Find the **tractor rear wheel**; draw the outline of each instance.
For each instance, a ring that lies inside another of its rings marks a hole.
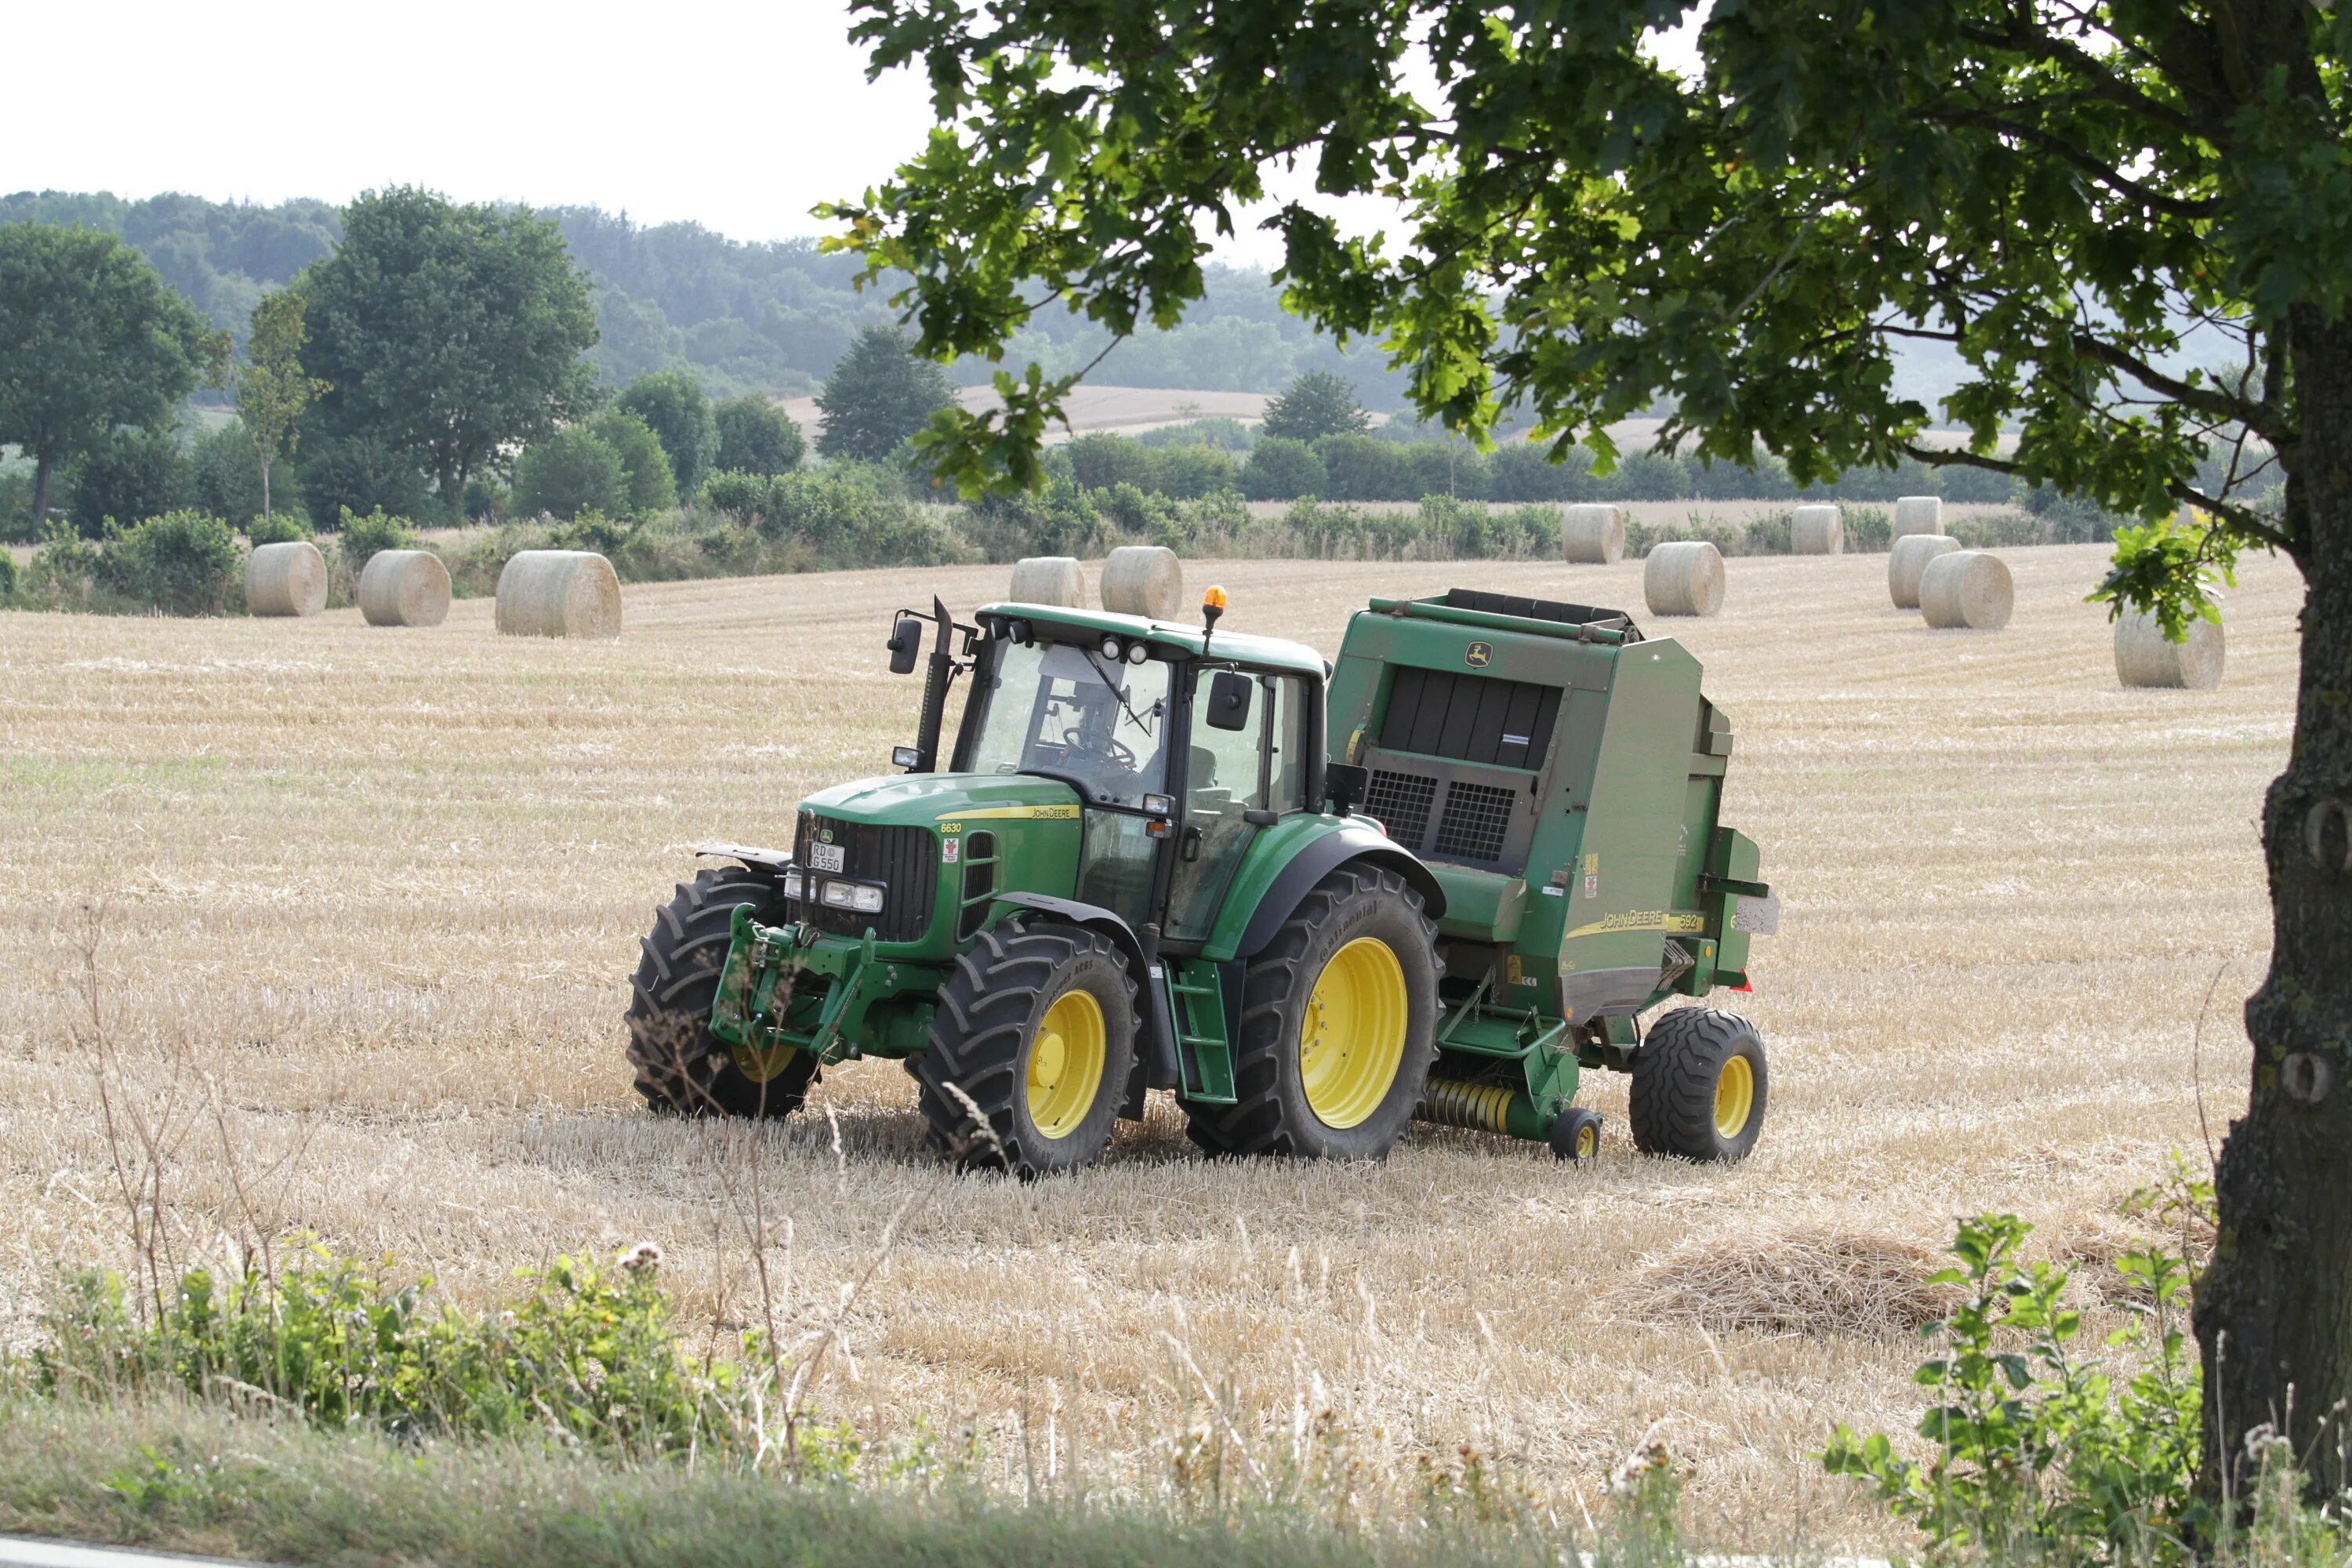
[[[1228,1106],[1186,1104],[1189,1137],[1202,1149],[1216,1155],[1260,1154],[1345,1159],[1382,1159],[1407,1128],[1434,1058],[1438,983],[1443,972],[1423,899],[1399,873],[1360,862],[1339,868],[1309,892],[1247,969],[1234,1064],[1237,1103]]]
[[[1138,1033],[1135,985],[1123,952],[1106,937],[1082,928],[1042,921],[1010,921],[980,935],[957,961],[929,1026],[929,1048],[908,1058],[931,1142],[965,1169],[1000,1169],[1026,1179],[1092,1164],[1108,1146],[1129,1079]]]
[[[1699,1162],[1731,1162],[1746,1156],[1755,1145],[1766,1110],[1769,1084],[1766,1054],[1759,1031],[1743,1017],[1702,1007],[1683,1007],[1662,1016],[1652,1026],[1633,1062],[1628,1116],[1636,1146],[1645,1152],[1670,1154]]]
[[[680,884],[644,940],[625,1019],[630,1033],[626,1048],[637,1091],[654,1110],[681,1114],[781,1117],[799,1109],[818,1072],[816,1059],[796,1050],[763,1082],[746,1071],[733,1047],[710,1034],[709,1025],[730,939],[731,911],[747,902],[766,910],[779,896],[773,874],[740,865],[703,868],[690,882]]]

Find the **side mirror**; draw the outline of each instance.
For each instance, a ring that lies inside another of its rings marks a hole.
[[[1336,812],[1343,816],[1365,798],[1369,789],[1370,771],[1366,766],[1332,762],[1327,763],[1324,774],[1326,792]]]
[[[1209,727],[1221,731],[1238,731],[1245,728],[1249,719],[1255,679],[1240,671],[1223,670],[1216,673],[1212,681],[1205,720]]]
[[[923,624],[919,617],[903,614],[896,620],[892,633],[886,646],[890,655],[890,671],[901,675],[912,673],[916,667],[922,642]]]

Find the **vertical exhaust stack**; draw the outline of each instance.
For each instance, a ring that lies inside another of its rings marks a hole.
[[[953,672],[950,645],[954,627],[952,618],[940,600],[934,596],[935,636],[927,668],[918,740],[918,759],[910,772],[926,773],[936,771],[949,685]]]

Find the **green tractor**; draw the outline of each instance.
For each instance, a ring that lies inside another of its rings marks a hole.
[[[1636,1146],[1696,1160],[1737,1160],[1755,1143],[1769,1089],[1762,1040],[1742,1018],[1697,1006],[1638,1019],[1667,998],[1746,989],[1748,942],[1778,922],[1755,844],[1716,820],[1733,732],[1699,689],[1699,663],[1675,641],[1645,637],[1622,612],[1457,589],[1433,599],[1378,600],[1352,617],[1336,667],[1298,643],[1214,631],[1225,595],[1212,588],[1199,626],[1015,602],[985,606],[970,624],[900,611],[888,643],[894,671],[912,674],[930,639],[918,741],[893,752],[898,773],[830,787],[802,803],[793,850],[712,847],[717,865],[680,886],[645,941],[626,1019],[636,1088],[656,1110],[747,1116],[791,1113],[825,1065],[867,1056],[905,1061],[933,1143],[961,1164],[1036,1175],[1089,1164],[1153,1089],[1172,1089],[1194,1142],[1211,1153],[1380,1159],[1415,1118],[1544,1142],[1571,1161],[1598,1152],[1601,1119],[1573,1103],[1584,1068],[1628,1070]],[[939,767],[950,683],[971,681],[947,768]]]

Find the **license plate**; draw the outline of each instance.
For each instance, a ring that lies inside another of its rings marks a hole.
[[[840,873],[845,869],[845,846],[817,844],[810,847],[810,858],[812,868],[821,872]]]

